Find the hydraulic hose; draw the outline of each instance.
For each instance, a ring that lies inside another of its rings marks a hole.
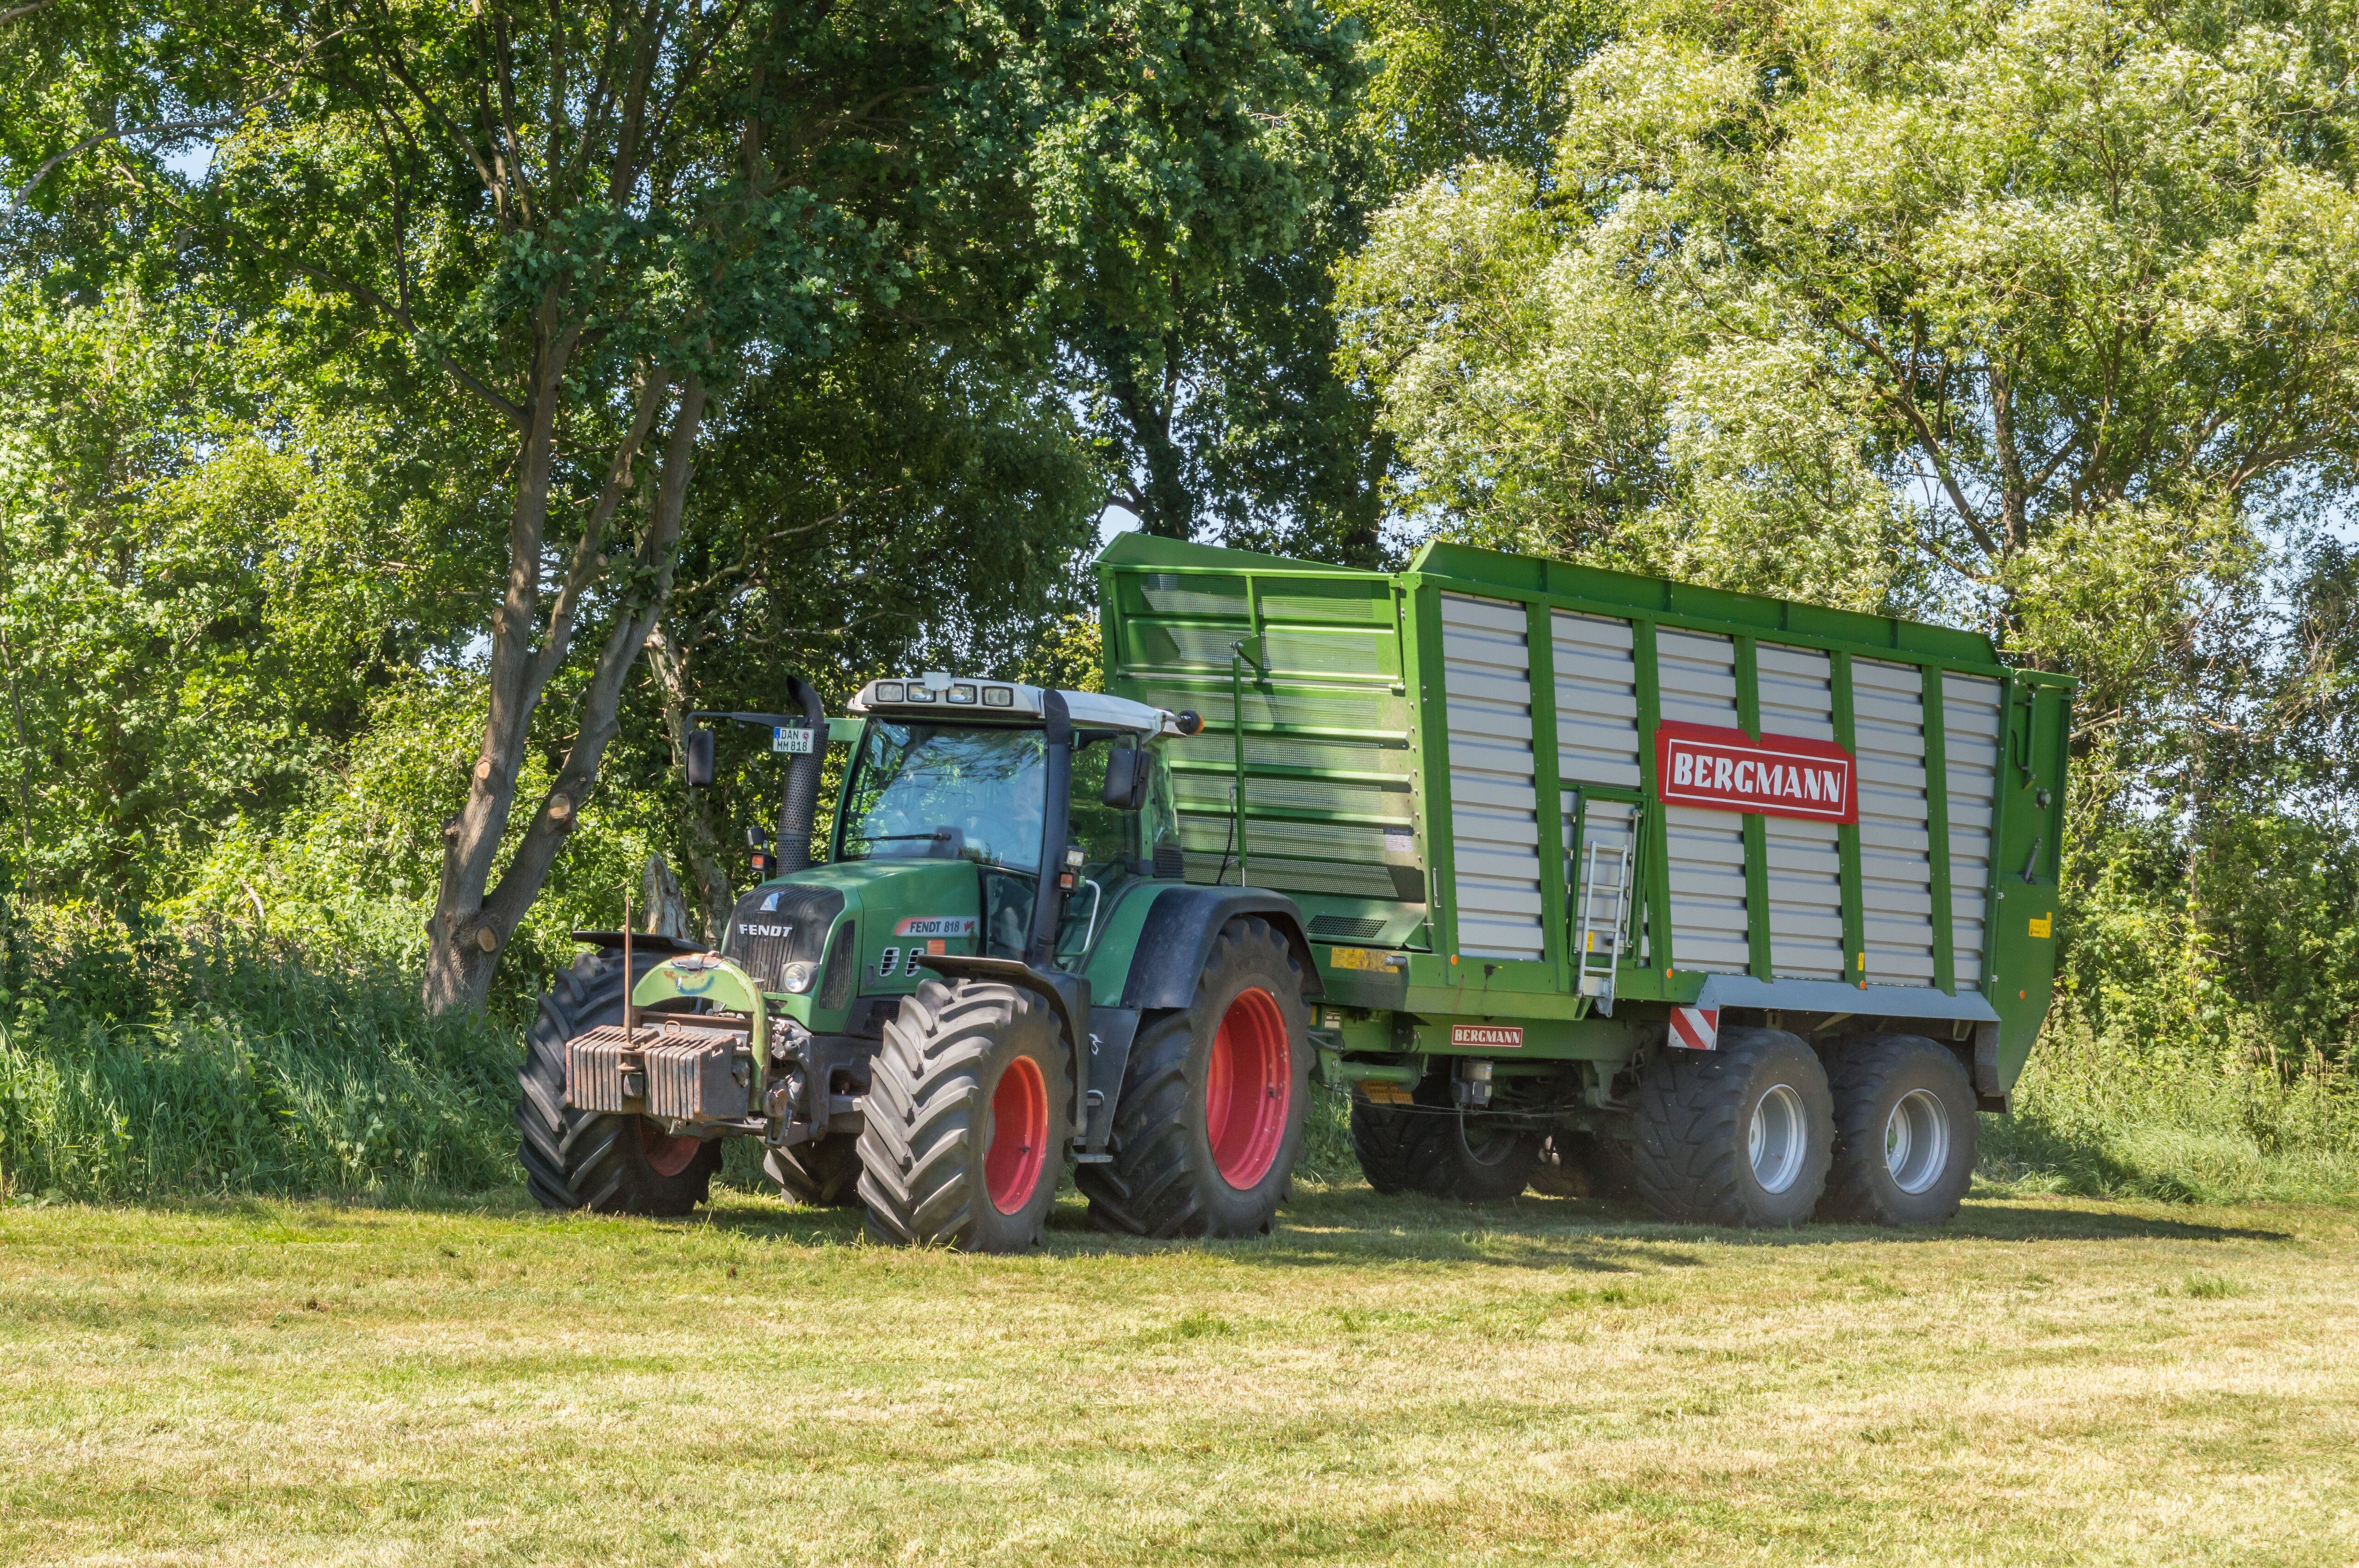
[[[1038,884],[1027,957],[1033,967],[1046,968],[1053,965],[1063,902],[1059,880],[1064,871],[1068,838],[1072,747],[1072,732],[1068,707],[1060,691],[1049,690],[1042,693],[1042,712],[1045,735],[1044,804]]]

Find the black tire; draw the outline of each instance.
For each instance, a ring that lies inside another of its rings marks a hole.
[[[1069,1136],[1071,1082],[1065,1045],[1048,1003],[1027,990],[996,982],[929,980],[902,1000],[875,1060],[858,1149],[858,1188],[873,1238],[893,1244],[945,1245],[985,1254],[1021,1251],[1038,1244],[1055,1197]],[[1038,1141],[1001,1150],[999,1138],[1019,1136],[1002,1089],[1026,1104],[1037,1091]],[[1028,1185],[1011,1185],[1006,1210],[993,1195],[995,1156],[1018,1162],[1030,1171]]]
[[[1658,1048],[1639,1077],[1635,1141],[1629,1146],[1631,1176],[1637,1196],[1658,1216],[1669,1220],[1756,1227],[1790,1227],[1809,1221],[1824,1190],[1833,1140],[1832,1099],[1825,1071],[1810,1045],[1788,1032],[1759,1028],[1723,1029],[1716,1052]],[[1766,1184],[1747,1147],[1756,1108],[1769,1127],[1785,1134],[1767,1141],[1774,1184]],[[1781,1148],[1788,1152],[1790,1162],[1774,1158]]]
[[[1558,1128],[1544,1141],[1529,1185],[1532,1190],[1547,1195],[1622,1202],[1635,1197],[1627,1144],[1607,1134]]]
[[[1435,1074],[1419,1085],[1412,1106],[1382,1106],[1355,1096],[1353,1107],[1353,1150],[1372,1187],[1385,1196],[1413,1191],[1439,1198],[1467,1203],[1500,1202],[1520,1195],[1538,1166],[1541,1141],[1539,1134],[1506,1129],[1484,1116],[1462,1116],[1453,1101],[1449,1076]]]
[[[1111,1162],[1079,1167],[1075,1181],[1089,1201],[1093,1223],[1106,1230],[1154,1238],[1250,1236],[1269,1231],[1301,1150],[1311,1061],[1303,971],[1284,936],[1263,919],[1243,917],[1227,922],[1212,945],[1190,1009],[1161,1016],[1142,1029],[1128,1058],[1110,1141]],[[1222,1023],[1237,1006],[1250,1022],[1261,1005],[1244,999],[1258,990],[1276,1010],[1259,1018],[1282,1042],[1284,1057],[1265,1057],[1263,1098],[1225,1099],[1237,1119],[1223,1119],[1220,1137],[1233,1173],[1247,1178],[1242,1186],[1224,1174],[1208,1110],[1208,1089],[1218,1095],[1223,1086],[1212,1077]],[[1256,1118],[1245,1108],[1266,1104],[1285,1083],[1283,1117]],[[1266,1149],[1267,1165],[1254,1170]]]
[[[1393,1196],[1410,1191],[1414,1185],[1408,1157],[1417,1137],[1416,1124],[1422,1112],[1417,1108],[1375,1104],[1355,1092],[1351,1104],[1351,1131],[1355,1156],[1368,1184],[1379,1195]]]
[[[1539,1159],[1541,1138],[1538,1133],[1502,1125],[1496,1119],[1475,1113],[1462,1113],[1454,1107],[1434,1107],[1420,1115],[1408,1162],[1415,1189],[1433,1197],[1471,1204],[1502,1203],[1521,1195]]]
[[[1849,1041],[1830,1064],[1835,1131],[1833,1166],[1820,1212],[1826,1218],[1891,1226],[1939,1226],[1953,1218],[1968,1189],[1978,1155],[1978,1119],[1972,1084],[1955,1054],[1931,1040],[1911,1035],[1875,1035]]]
[[[522,1135],[521,1156],[529,1189],[544,1208],[669,1217],[685,1216],[709,1196],[710,1184],[723,1160],[719,1141],[703,1141],[691,1152],[645,1118],[584,1113],[564,1104],[564,1046],[568,1040],[592,1028],[623,1022],[623,968],[619,954],[583,955],[542,998],[526,1042],[516,1119]],[[656,967],[661,956],[634,957],[635,978]]]
[[[830,1135],[789,1148],[767,1150],[764,1162],[765,1174],[780,1187],[785,1197],[808,1207],[857,1206],[861,1202],[857,1188],[860,1167],[857,1138],[847,1135]]]

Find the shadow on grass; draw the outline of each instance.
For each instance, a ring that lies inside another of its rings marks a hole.
[[[1053,1258],[1119,1257],[1197,1249],[1256,1263],[1305,1268],[1384,1260],[1477,1262],[1509,1268],[1627,1272],[1642,1255],[1647,1269],[1689,1267],[1706,1261],[1698,1248],[1842,1248],[1968,1239],[1998,1242],[2133,1239],[2283,1241],[2296,1238],[2288,1230],[2196,1221],[2099,1206],[2105,1200],[1999,1196],[1970,1202],[1950,1226],[1919,1231],[1840,1224],[1753,1231],[1656,1222],[1636,1208],[1596,1199],[1526,1195],[1508,1203],[1476,1206],[1411,1196],[1382,1197],[1357,1182],[1299,1188],[1270,1236],[1238,1239],[1156,1241],[1092,1229],[1084,1202],[1067,1191],[1051,1214],[1044,1252]],[[103,1207],[225,1220],[284,1238],[325,1210],[347,1226],[417,1214],[540,1223],[708,1227],[770,1244],[811,1249],[867,1245],[861,1208],[804,1209],[745,1188],[723,1186],[693,1217],[669,1221],[546,1214],[518,1187],[468,1194],[428,1190],[312,1199],[246,1196],[172,1196]]]
[[[1951,1225],[1927,1230],[1819,1224],[1782,1232],[1658,1223],[1631,1208],[1594,1199],[1525,1196],[1507,1204],[1471,1206],[1419,1198],[1380,1196],[1356,1184],[1297,1193],[1267,1238],[1159,1241],[1094,1231],[1081,1200],[1067,1195],[1051,1215],[1044,1249],[1049,1256],[1080,1258],[1151,1254],[1194,1248],[1258,1263],[1310,1268],[1375,1260],[1478,1262],[1510,1268],[1628,1272],[1642,1243],[1647,1268],[1698,1266],[1706,1260],[1694,1247],[1839,1248],[1969,1239],[2003,1242],[2134,1239],[2284,1241],[2295,1238],[2289,1231],[2231,1226],[2029,1200],[1970,1203]],[[808,1246],[860,1244],[864,1236],[859,1209],[796,1209],[745,1195],[727,1194],[697,1221],[772,1242]]]

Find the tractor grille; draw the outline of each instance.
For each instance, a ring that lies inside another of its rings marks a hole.
[[[791,885],[755,888],[735,905],[722,946],[724,955],[741,966],[765,990],[779,990],[781,970],[789,961],[820,962],[830,926],[843,908],[843,896],[835,890]]]

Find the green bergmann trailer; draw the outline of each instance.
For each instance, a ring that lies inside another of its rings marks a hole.
[[[1068,1168],[1099,1227],[1154,1238],[1265,1232],[1287,1195],[1315,1078],[1350,1094],[1353,1143],[1375,1188],[1481,1202],[1525,1192],[1626,1192],[1666,1217],[1774,1227],[1822,1217],[1927,1225],[1952,1215],[1972,1176],[1980,1110],[2003,1112],[2049,1001],[2071,683],[2005,665],[1976,634],[1438,544],[1388,575],[1128,535],[1100,557],[1106,691],[1076,693],[939,671],[871,680],[835,719],[800,681],[783,682],[799,713],[704,715],[767,727],[788,763],[775,860],[764,849],[718,947],[624,932],[576,933],[592,948],[543,1000],[520,1075],[521,1152],[532,1191],[547,1206],[678,1215],[704,1198],[725,1138],[758,1139],[771,1177],[800,1202],[863,1206],[877,1239],[1006,1251],[1037,1242]],[[824,856],[807,852],[829,744],[850,748]],[[711,782],[716,732],[692,730],[685,752],[690,786]]]
[[[1397,575],[1354,570],[1129,535],[1100,557],[1107,690],[1206,720],[1170,750],[1187,877],[1282,891],[1299,906],[1321,987],[1313,1037],[1328,1081],[1353,1087],[1354,1144],[1376,1188],[1486,1198],[1542,1183],[1629,1187],[1666,1217],[1791,1225],[1817,1213],[1894,1223],[1934,1223],[1953,1213],[1973,1172],[1977,1109],[2003,1112],[2049,1003],[2071,682],[2006,665],[1980,634],[1443,544],[1429,545]]]

